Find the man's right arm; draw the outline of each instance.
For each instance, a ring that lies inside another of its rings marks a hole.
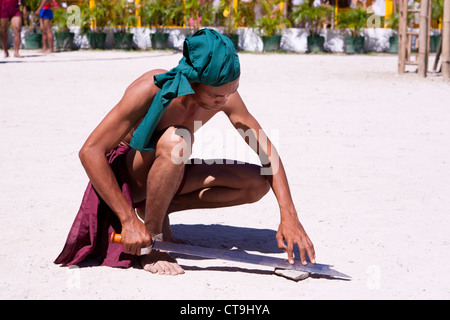
[[[100,196],[117,216],[122,224],[122,238],[126,251],[135,254],[139,254],[139,248],[150,245],[151,239],[143,223],[138,220],[132,207],[128,202],[123,195],[113,172],[106,158],[106,154],[118,145],[136,124],[146,113],[158,89],[153,83],[153,72],[149,72],[138,79],[129,86],[120,102],[113,108],[95,129],[88,138],[79,153],[80,160],[93,186]]]

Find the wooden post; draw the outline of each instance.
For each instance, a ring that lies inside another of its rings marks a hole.
[[[444,8],[443,21],[442,44],[442,74],[444,78],[450,79],[450,0],[444,0]]]
[[[406,62],[408,38],[407,33],[407,28],[408,6],[408,0],[400,0],[399,11],[399,23],[398,46],[398,73],[401,74],[405,73],[405,68]]]
[[[429,43],[428,39],[429,27],[429,20],[430,0],[421,0],[420,16],[419,43],[418,69],[418,77],[426,77],[427,73],[428,63]]]

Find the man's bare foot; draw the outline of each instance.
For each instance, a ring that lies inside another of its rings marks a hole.
[[[20,53],[15,53],[14,56],[16,58],[23,58],[25,57],[19,54]]]
[[[148,271],[154,274],[159,273],[157,274],[164,275],[175,275],[184,274],[184,270],[179,266],[175,259],[174,259],[166,252],[162,252],[158,250],[153,250],[150,254],[139,257],[140,262],[144,270]]]
[[[151,254],[140,256],[139,260],[144,270],[148,271],[155,274],[156,273],[163,275],[173,275],[184,274],[184,270],[180,267],[175,259],[170,256],[167,252],[156,250],[152,250]],[[163,225],[162,229],[163,237],[165,242],[178,243],[189,244],[189,242],[180,240],[181,239],[176,238],[170,227],[170,221],[168,215],[166,215]],[[144,221],[145,215],[145,211],[136,207],[136,213],[141,220]]]
[[[43,50],[39,50],[38,53],[48,54],[53,53],[54,53],[54,50],[48,49],[41,49]]]
[[[9,56],[9,52],[8,51],[4,51],[4,58],[8,58]]]

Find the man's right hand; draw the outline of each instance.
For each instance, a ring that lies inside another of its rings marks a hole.
[[[125,251],[135,255],[140,255],[140,249],[146,247],[150,246],[152,241],[150,235],[147,231],[145,225],[137,218],[127,223],[122,223],[122,232],[121,230],[122,241]]]

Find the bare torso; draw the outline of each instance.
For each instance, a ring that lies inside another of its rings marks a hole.
[[[192,95],[190,96],[183,96],[173,99],[167,108],[158,124],[154,134],[162,133],[166,128],[179,126],[186,128],[193,133],[206,123],[216,114],[222,110],[222,108],[205,109],[193,101]],[[127,157],[127,166],[128,172],[131,177],[130,185],[132,189],[133,199],[136,202],[142,201],[145,197],[145,193],[147,177],[148,172],[155,158],[155,152],[143,152],[131,150]],[[145,115],[145,113],[132,128],[124,138],[120,144],[129,146],[134,132],[141,122]],[[147,73],[137,80],[137,82],[144,81],[151,81],[153,84],[153,76],[166,70],[155,70]],[[150,109],[151,102],[148,106]]]
[[[212,110],[205,109],[198,106],[188,105],[186,96],[182,96],[172,100],[172,101],[164,113],[162,118],[159,123],[155,132],[159,132],[171,126],[180,126],[188,128],[193,133],[208,121],[216,114],[222,110],[219,108]],[[122,141],[121,144],[129,145],[132,138],[133,133],[142,121],[143,117],[142,116],[139,120]],[[138,81],[149,81],[153,82],[153,76],[161,72],[154,71],[156,72],[149,72],[141,77]],[[195,120],[198,123],[194,126]],[[148,104],[149,109],[151,104]]]

